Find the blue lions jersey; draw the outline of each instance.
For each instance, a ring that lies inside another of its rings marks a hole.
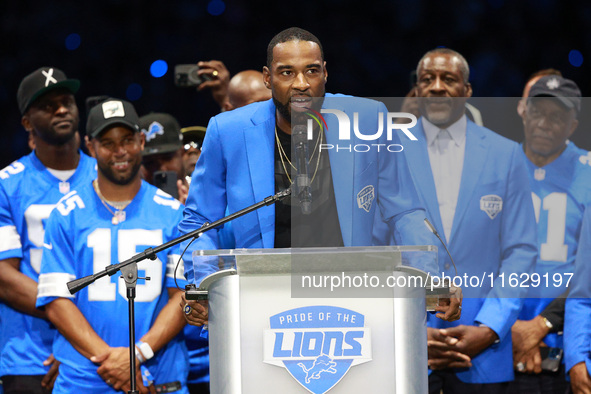
[[[581,154],[581,150],[570,142],[564,151],[556,160],[541,168],[526,159],[538,231],[538,256],[534,272],[540,276],[530,283],[528,295],[518,318],[522,320],[529,320],[540,314],[548,304],[566,290],[566,284],[572,277],[585,208],[591,201],[591,157]],[[550,333],[545,339],[545,343],[550,346],[562,346],[562,337]]]
[[[96,161],[80,151],[80,162],[73,175],[66,181],[61,181],[50,173],[33,152],[0,170],[0,260],[15,258],[21,259],[20,268],[21,272],[37,282],[40,269],[45,222],[56,203],[71,190],[85,184],[89,184],[96,176]],[[48,321],[19,312],[6,304],[0,302],[0,375],[43,375],[49,369],[41,364],[51,354],[51,344],[56,331]]]
[[[129,347],[128,306],[125,283],[119,274],[102,278],[73,295],[69,293],[66,283],[104,270],[106,266],[123,261],[144,250],[170,241],[178,236],[177,226],[182,216],[182,205],[169,195],[143,181],[140,190],[125,210],[125,219],[118,224],[113,224],[113,214],[106,208],[90,184],[68,194],[59,202],[47,223],[37,302],[39,308],[58,298],[69,298],[79,309],[99,336],[111,347]],[[175,288],[174,272],[179,256],[170,249],[157,253],[157,260],[144,260],[138,264],[138,278],[151,277],[150,281],[138,280],[135,300],[136,336],[138,340],[148,331],[169,299],[167,288]],[[97,365],[77,352],[67,339],[58,333],[53,346],[54,355],[61,362],[60,373],[52,393],[65,393],[80,392],[101,394],[116,392],[97,375]],[[184,388],[179,392],[186,392],[186,383],[188,371],[188,358],[183,336],[181,332],[152,358],[143,364],[154,378],[155,385],[179,381]],[[182,289],[186,285],[180,263],[177,273],[178,283]]]

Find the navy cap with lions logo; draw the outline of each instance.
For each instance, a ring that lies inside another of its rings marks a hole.
[[[68,79],[64,72],[54,67],[41,67],[32,73],[26,76],[20,83],[17,93],[17,100],[20,112],[23,116],[27,110],[35,100],[45,93],[58,88],[64,88],[74,94],[79,90],[80,85],[80,81],[76,79]]]
[[[548,75],[540,78],[531,88],[529,94],[529,98],[536,97],[556,97],[566,108],[570,109],[574,108],[577,112],[580,111],[581,101],[581,91],[575,82],[557,75]]]
[[[175,152],[183,146],[181,130],[179,123],[172,115],[165,113],[151,113],[140,118],[140,125],[142,132],[145,136],[145,144],[143,156]]]

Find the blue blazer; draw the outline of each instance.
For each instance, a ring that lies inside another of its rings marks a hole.
[[[182,222],[178,225],[182,234],[198,229],[205,222],[212,222],[223,217],[227,206],[230,214],[275,194],[274,176],[275,108],[273,101],[269,100],[219,114],[210,120],[200,158],[194,171]],[[436,240],[425,228],[423,222],[425,215],[410,175],[404,154],[387,152],[383,147],[380,153],[375,149],[357,154],[353,149],[330,149],[329,154],[337,208],[344,246],[372,246],[372,231],[379,199],[380,214],[398,235],[399,242],[406,244],[435,244]],[[275,206],[263,207],[232,222],[237,248],[274,248]],[[348,114],[353,127],[354,111],[359,115],[359,129],[368,135],[377,130],[380,113],[385,117],[388,109],[380,102],[348,96],[327,94],[322,108],[338,109]],[[392,144],[401,142],[395,133],[392,141],[386,141],[385,125],[380,141],[359,141],[351,130],[352,140],[339,140],[339,125],[336,115],[326,113],[324,117],[327,123],[326,144],[343,147],[359,143],[370,144],[375,143]],[[206,233],[193,243],[187,251],[218,248],[218,238],[215,232]],[[186,259],[185,273],[191,282],[209,272],[195,273],[190,259]],[[359,203],[358,196],[367,189],[373,189],[376,197],[364,205]],[[432,271],[437,267],[424,267]]]
[[[429,317],[428,325],[439,328],[461,325],[474,325],[483,324],[494,330],[500,338],[500,343],[491,346],[473,359],[473,366],[469,369],[457,370],[457,375],[463,382],[478,383],[489,383],[513,380],[512,346],[510,330],[518,315],[527,288],[509,286],[509,274],[531,273],[537,254],[536,225],[527,172],[518,144],[468,120],[467,124],[465,154],[459,194],[451,231],[448,248],[457,266],[459,276],[477,277],[481,283],[462,284],[464,298],[461,320],[451,323],[445,322],[433,316]],[[422,204],[426,207],[428,218],[444,238],[437,196],[429,159],[425,135],[421,118],[412,131],[420,143],[406,143],[404,151]],[[439,254],[440,271],[453,278],[455,272],[445,251],[441,246]],[[491,287],[491,275],[505,274],[504,285],[498,278]]]
[[[588,374],[591,370],[591,265],[589,261],[591,258],[591,209],[587,208],[584,215],[578,251],[576,257],[574,274],[571,280],[570,286],[571,290],[566,301],[565,311],[564,334],[565,365],[567,373],[575,365],[581,362],[585,362]]]

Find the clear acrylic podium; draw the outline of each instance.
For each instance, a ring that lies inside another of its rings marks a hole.
[[[314,248],[300,249],[253,249],[202,251],[194,253],[193,260],[195,272],[215,272],[202,280],[200,287],[209,291],[209,334],[211,390],[212,394],[263,393],[348,393],[428,393],[425,290],[426,272],[410,267],[437,259],[437,248],[433,246],[394,246],[389,247]]]

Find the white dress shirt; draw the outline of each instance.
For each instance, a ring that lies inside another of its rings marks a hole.
[[[464,160],[466,136],[466,127],[467,123],[466,116],[462,116],[459,120],[447,128],[443,130],[429,122],[426,118],[422,118],[428,149],[429,158],[435,185],[441,218],[446,241],[449,242],[459,193]]]

